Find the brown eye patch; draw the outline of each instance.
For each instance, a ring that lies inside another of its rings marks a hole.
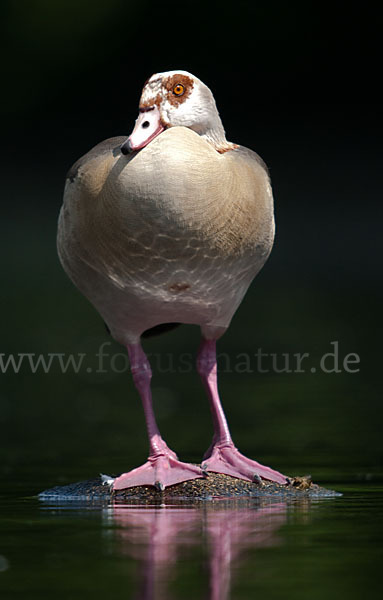
[[[172,105],[176,106],[185,101],[190,94],[192,90],[194,85],[194,81],[189,77],[185,75],[180,74],[176,74],[166,78],[163,82],[163,86],[168,92],[167,96],[169,101]]]

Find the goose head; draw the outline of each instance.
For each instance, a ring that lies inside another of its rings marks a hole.
[[[180,126],[189,128],[197,133],[221,153],[238,147],[234,144],[227,142],[224,129],[220,118],[212,92],[200,79],[185,71],[180,70],[153,74],[144,85],[139,105],[139,114],[132,133],[120,148],[123,154],[142,149],[165,130],[172,127]]]

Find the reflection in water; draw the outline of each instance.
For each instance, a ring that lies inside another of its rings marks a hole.
[[[167,585],[175,578],[177,561],[190,553],[192,547],[202,542],[207,549],[208,555],[207,559],[210,589],[209,600],[227,600],[230,596],[232,566],[238,567],[244,558],[246,550],[274,545],[280,543],[276,532],[286,520],[287,502],[272,502],[257,504],[253,501],[223,500],[192,506],[171,506],[165,505],[154,507],[115,505],[106,510],[108,522],[119,527],[114,530],[117,537],[121,552],[130,556],[140,562],[140,590],[135,597],[145,600],[158,600],[171,598]]]

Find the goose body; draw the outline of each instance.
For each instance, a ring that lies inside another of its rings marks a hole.
[[[257,153],[227,141],[211,92],[200,80],[182,70],[153,75],[144,87],[136,126],[130,137],[111,138],[99,144],[73,165],[68,174],[58,229],[58,252],[65,271],[80,290],[93,304],[102,316],[115,339],[128,348],[134,380],[144,404],[150,444],[149,460],[144,465],[117,478],[114,483],[115,489],[146,483],[162,487],[187,479],[204,476],[200,468],[179,461],[162,439],[155,422],[150,393],[150,367],[140,344],[140,337],[147,330],[162,323],[175,322],[200,325],[203,340],[198,357],[197,366],[208,392],[215,428],[213,443],[206,456],[204,471],[218,471],[249,479],[261,476],[284,483],[287,479],[283,475],[242,456],[233,445],[220,403],[216,386],[215,341],[225,332],[249,285],[266,260],[272,248],[274,233],[273,198],[267,170]],[[227,460],[228,453],[239,460]]]
[[[271,249],[274,231],[272,194],[267,174],[256,154],[241,148],[220,154],[196,133],[184,127],[175,127],[165,131],[139,152],[125,156],[119,150],[125,138],[114,138],[102,143],[85,156],[69,174],[66,185],[64,203],[59,222],[58,244],[59,254],[65,269],[78,288],[87,296],[103,317],[114,337],[123,344],[138,341],[143,331],[161,323],[173,321],[200,325],[205,332],[225,330],[252,280],[264,263]]]

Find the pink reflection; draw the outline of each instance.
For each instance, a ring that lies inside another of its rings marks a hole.
[[[116,530],[122,552],[137,560],[140,565],[140,589],[136,596],[141,600],[171,600],[168,584],[177,577],[177,561],[187,561],[193,554],[193,548],[202,546],[206,550],[209,582],[209,593],[206,597],[212,600],[226,600],[230,597],[231,577],[233,569],[240,566],[247,550],[275,545],[280,542],[276,532],[286,521],[286,503],[282,502],[259,505],[249,503],[242,505],[236,501],[223,500],[191,507],[173,506],[145,507],[121,506],[115,505],[109,513],[113,523],[121,528]]]

